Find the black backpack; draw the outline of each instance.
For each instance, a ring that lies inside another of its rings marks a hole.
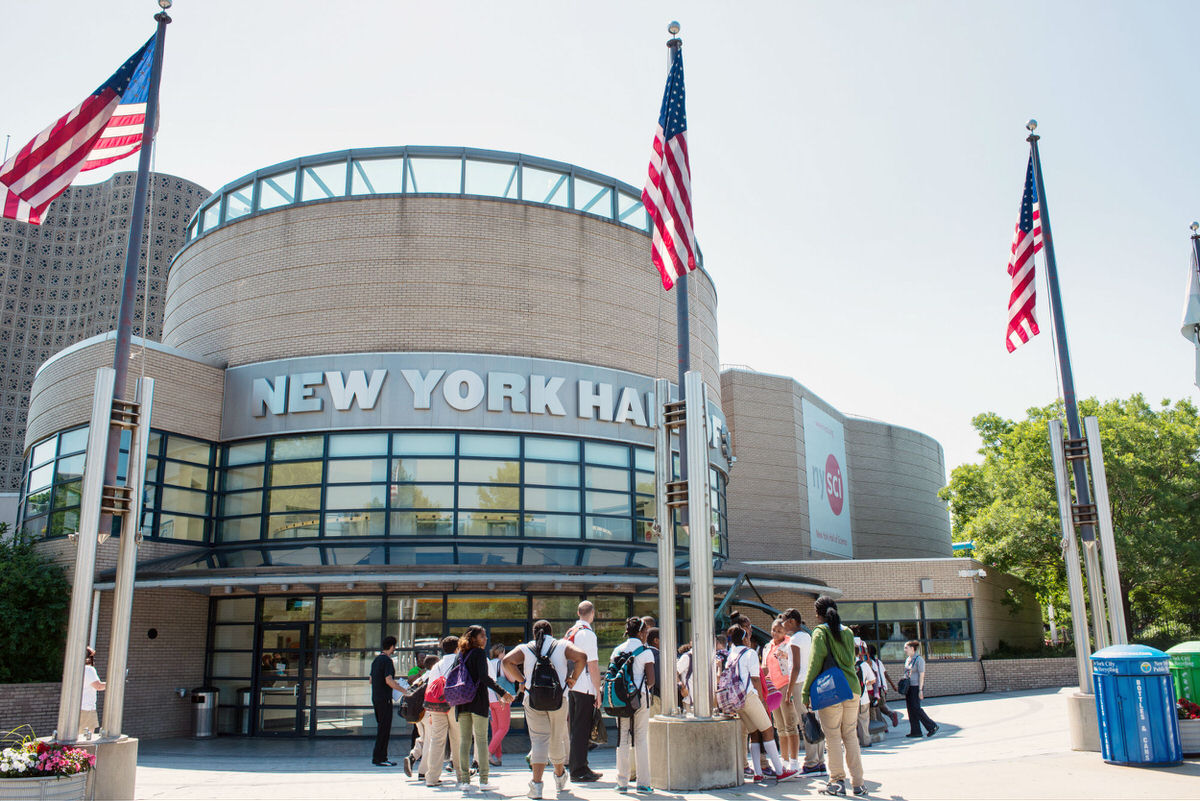
[[[398,715],[405,720],[414,723],[420,720],[424,710],[425,683],[423,682],[414,688],[403,694],[397,707]]]
[[[527,688],[527,705],[532,709],[542,711],[554,711],[561,708],[563,701],[563,687],[557,671],[552,664],[549,657],[558,643],[554,644],[547,653],[543,654],[544,635],[530,644],[536,660],[531,674],[531,678]]]

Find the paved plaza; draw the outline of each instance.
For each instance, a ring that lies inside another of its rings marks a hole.
[[[1192,759],[1174,768],[1134,768],[1106,765],[1097,754],[1069,750],[1064,697],[1053,689],[1019,693],[963,696],[929,700],[926,708],[942,728],[934,739],[904,739],[905,722],[884,741],[865,750],[864,761],[869,797],[879,799],[997,799],[1018,798],[1119,799],[1200,799],[1200,760]],[[456,799],[464,795],[457,789],[428,789],[405,777],[401,768],[380,768],[370,765],[370,740],[309,741],[223,738],[201,742],[179,739],[142,742],[136,788],[138,799],[411,799]],[[814,778],[685,795],[656,791],[654,798],[722,799],[762,799],[815,797],[825,783]],[[615,751],[610,747],[592,751],[591,765],[605,775],[601,782],[569,787],[562,797],[579,801],[636,797],[617,792],[615,782]],[[525,797],[529,775],[521,750],[506,755],[504,767],[492,769],[491,780],[500,787],[499,792],[472,794],[474,799]],[[407,746],[407,737],[393,738],[392,756],[398,760]],[[552,782],[546,782],[545,798],[555,798]]]

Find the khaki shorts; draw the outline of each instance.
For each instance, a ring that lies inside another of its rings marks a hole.
[[[79,725],[79,735],[83,734],[85,729],[89,729],[94,737],[98,736],[99,722],[97,710],[81,710]]]
[[[775,726],[779,731],[780,736],[788,735],[797,733],[799,717],[795,705],[789,701],[780,704],[778,708],[772,712],[772,719]]]
[[[739,714],[745,732],[749,733],[769,730],[772,726],[770,718],[762,701],[757,694],[750,694],[746,696],[745,703]]]
[[[565,743],[567,738],[567,706],[565,699],[560,709],[551,711],[536,710],[526,707],[525,712],[526,724],[531,743],[531,764],[544,764],[548,762],[555,765],[563,764],[566,759]]]

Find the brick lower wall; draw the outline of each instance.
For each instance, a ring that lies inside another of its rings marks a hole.
[[[60,682],[0,684],[0,735],[26,725],[31,726],[36,737],[48,736],[56,730],[60,690]],[[20,734],[29,734],[28,729]]]
[[[1011,659],[947,662],[927,662],[925,697],[936,697],[989,692],[1009,692],[1069,686],[1078,683],[1075,658],[1043,658],[1039,659]],[[886,666],[889,677],[896,683],[903,675],[903,664],[889,662]],[[888,699],[902,697],[891,692]]]

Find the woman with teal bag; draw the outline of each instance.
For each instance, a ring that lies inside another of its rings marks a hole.
[[[500,766],[502,762],[502,742],[509,730],[511,717],[511,702],[505,702],[504,697],[489,689],[489,707],[492,732],[488,748],[489,765]],[[490,649],[489,674],[510,696],[518,695],[519,689],[504,673],[500,668],[500,664],[507,652],[506,645],[496,644]]]
[[[829,780],[824,792],[831,795],[846,795],[845,780],[848,767],[854,795],[866,795],[860,749],[856,733],[859,699],[862,689],[854,668],[855,660],[854,633],[842,625],[835,600],[827,596],[820,596],[815,603],[815,613],[821,624],[812,632],[812,649],[809,667],[802,689],[802,702],[813,709],[812,689],[814,684],[825,671],[840,671],[844,678],[844,684],[839,680],[835,683],[840,686],[849,685],[850,697],[823,707],[817,702],[817,714],[826,737]]]

